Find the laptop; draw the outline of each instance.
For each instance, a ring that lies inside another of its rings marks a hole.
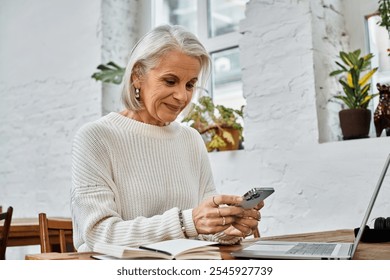
[[[357,235],[355,238],[354,243],[339,243],[319,242],[275,241],[257,241],[254,244],[242,249],[231,253],[234,257],[239,258],[262,259],[303,259],[307,260],[326,259],[336,259],[345,260],[352,259],[355,253],[372,210],[385,176],[390,163],[390,154],[389,154],[386,161],[370,201]]]

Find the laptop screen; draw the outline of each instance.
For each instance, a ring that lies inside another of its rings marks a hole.
[[[379,178],[378,182],[375,188],[372,196],[362,222],[358,233],[356,237],[354,242],[351,256],[353,256],[357,248],[358,243],[359,243],[368,220],[375,202],[380,189],[389,166],[390,162],[390,154],[389,154],[386,161],[381,174]]]

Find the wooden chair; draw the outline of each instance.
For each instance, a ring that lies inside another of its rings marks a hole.
[[[76,251],[73,244],[72,236],[73,230],[72,225],[72,221],[58,218],[47,218],[46,213],[40,213],[39,216],[40,243],[41,249],[41,253],[60,252],[60,253],[69,252],[74,252]]]
[[[0,221],[4,220],[3,229],[0,233],[0,260],[5,260],[5,256],[6,252],[7,244],[10,228],[12,217],[13,212],[13,208],[12,207],[8,207],[7,212],[2,213],[1,211],[0,214]]]

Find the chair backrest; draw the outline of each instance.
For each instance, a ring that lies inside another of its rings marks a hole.
[[[0,231],[0,260],[5,260],[5,256],[7,245],[8,238],[10,230],[11,221],[12,219],[13,209],[12,207],[8,207],[7,212],[1,213],[0,211],[0,221],[4,220],[3,229],[4,230]]]
[[[69,252],[74,252],[76,251],[73,244],[72,236],[73,230],[72,225],[72,221],[67,219],[55,218],[47,218],[46,213],[40,213],[39,216],[40,242],[41,249],[41,253],[60,252],[60,253]]]

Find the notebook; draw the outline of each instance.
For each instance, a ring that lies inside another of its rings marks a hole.
[[[173,239],[159,242],[138,247],[131,247],[102,243],[96,243],[93,249],[94,252],[100,253],[104,255],[94,255],[93,258],[105,260],[112,259],[178,259],[182,260],[189,259],[221,259],[221,255],[218,247],[211,245],[216,245],[218,242],[212,242],[199,240],[185,239]]]
[[[265,259],[338,259],[345,260],[352,259],[355,253],[370,215],[390,163],[390,154],[389,154],[386,161],[364,216],[358,233],[353,243],[337,243],[315,242],[305,242],[271,241],[258,241],[251,245],[238,251],[232,252],[232,255],[238,258]]]

